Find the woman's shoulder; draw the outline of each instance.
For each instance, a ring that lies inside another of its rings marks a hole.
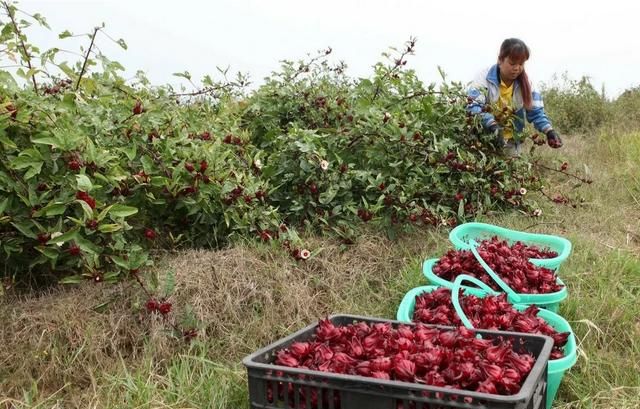
[[[488,77],[493,67],[494,66],[489,66],[482,69],[478,70],[475,74],[471,83],[477,86],[484,86],[484,87],[488,86]]]

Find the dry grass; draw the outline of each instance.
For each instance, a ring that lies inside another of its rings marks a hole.
[[[362,237],[349,251],[341,251],[338,245],[330,241],[313,238],[306,241],[308,247],[319,253],[305,262],[296,263],[286,253],[266,247],[242,246],[219,252],[201,251],[190,251],[167,260],[167,268],[176,271],[177,284],[176,295],[178,303],[192,306],[194,314],[204,325],[208,338],[224,339],[227,347],[219,356],[233,359],[292,330],[291,325],[312,321],[323,315],[343,311],[358,313],[381,313],[380,306],[389,294],[387,283],[400,273],[399,266],[405,266],[417,256],[426,252],[429,246],[427,241],[405,239],[400,246],[378,236]],[[352,312],[354,304],[360,308]],[[354,303],[354,297],[362,298]]]
[[[392,242],[377,235],[364,235],[346,252],[331,240],[308,238],[307,245],[318,253],[307,262],[295,262],[286,252],[265,246],[241,245],[222,251],[188,251],[166,257],[158,262],[158,271],[175,271],[176,287],[172,299],[180,316],[180,306],[187,306],[200,325],[201,338],[211,341],[207,358],[229,363],[238,362],[243,355],[299,326],[331,313],[344,312],[390,316],[389,306],[398,302],[404,290],[388,284],[398,280],[401,269],[422,254],[432,251],[436,240],[417,240],[417,236],[406,237],[399,242]],[[129,285],[109,288],[99,285],[88,284],[77,288],[61,288],[35,298],[5,299],[0,305],[0,344],[11,346],[0,350],[0,389],[13,399],[36,385],[39,396],[48,396],[62,389],[62,395],[79,397],[84,403],[96,393],[98,374],[118,372],[121,358],[133,367],[142,362],[151,344],[155,363],[187,349],[182,343],[173,338],[158,319],[152,319],[138,307],[144,300],[144,295],[137,287]],[[93,308],[108,300],[114,300],[104,313],[96,312]]]
[[[9,396],[21,396],[21,390],[37,389],[43,395],[52,394],[60,389],[77,390],[87,389],[96,390],[96,378],[105,372],[114,371],[120,358],[136,361],[140,356],[146,341],[151,338],[160,343],[167,342],[161,334],[161,326],[133,313],[130,302],[126,297],[135,298],[134,292],[125,287],[109,288],[88,284],[77,288],[59,288],[38,296],[18,300],[7,298],[0,305],[0,322],[3,329],[0,334],[0,389]],[[117,296],[116,302],[112,303],[108,313],[97,313],[92,308]]]

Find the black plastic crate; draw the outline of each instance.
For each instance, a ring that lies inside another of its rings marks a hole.
[[[553,342],[550,337],[510,332],[481,330],[475,332],[492,338],[501,337],[512,340],[516,352],[529,352],[536,358],[536,362],[518,394],[508,396],[496,395],[396,381],[383,380],[367,377],[291,368],[274,364],[276,351],[288,347],[293,342],[310,340],[316,331],[317,322],[245,357],[242,363],[247,367],[250,404],[251,409],[279,409],[283,408],[310,409],[435,409],[456,408],[479,409],[544,409],[547,384],[547,365]],[[369,323],[392,323],[394,328],[400,325],[414,325],[391,320],[350,315],[334,315],[329,318],[334,325],[342,326],[362,321]],[[278,388],[283,388],[284,400],[278,398]],[[451,329],[445,326],[429,325],[436,328]]]

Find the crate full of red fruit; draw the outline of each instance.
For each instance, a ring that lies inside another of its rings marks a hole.
[[[571,242],[565,238],[555,235],[526,232],[509,229],[491,224],[475,222],[471,222],[459,225],[450,231],[449,238],[456,249],[461,250],[468,250],[470,246],[470,241],[480,242],[489,239],[495,238],[507,241],[509,245],[517,247],[533,264],[555,270],[558,270],[560,266],[570,255],[572,248]]]
[[[458,276],[467,275],[478,279],[493,289],[507,293],[510,301],[520,304],[534,304],[553,311],[557,311],[560,302],[567,298],[568,294],[565,286],[555,270],[535,264],[531,260],[531,254],[542,255],[549,251],[532,245],[525,245],[520,242],[510,243],[495,236],[476,243],[473,239],[467,249],[450,250],[438,259],[428,259],[423,264],[423,272],[427,279],[435,285],[449,288],[453,288],[453,283]]]
[[[248,372],[250,407],[269,409],[281,408],[382,409],[471,408],[504,408],[533,409],[544,408],[547,383],[547,364],[554,343],[551,337],[501,331],[479,330],[421,324],[409,324],[384,319],[345,315],[336,315],[319,321],[251,354],[242,361]],[[503,353],[499,362],[486,353],[498,347]]]

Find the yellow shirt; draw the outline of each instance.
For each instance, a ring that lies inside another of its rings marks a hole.
[[[498,101],[498,106],[501,110],[506,107],[510,108],[512,107],[513,91],[513,83],[508,87],[501,79],[499,88],[500,94]],[[510,122],[504,126],[502,135],[505,140],[512,139],[513,137],[513,128]]]

